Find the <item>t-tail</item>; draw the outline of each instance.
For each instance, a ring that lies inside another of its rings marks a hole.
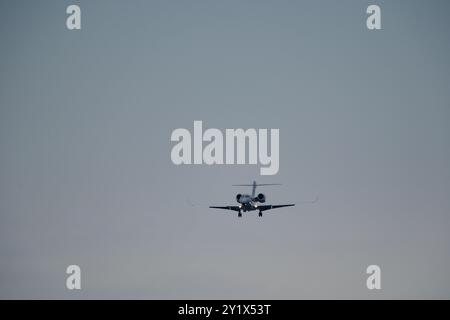
[[[282,185],[277,183],[273,184],[257,184],[256,181],[253,181],[253,184],[237,184],[232,186],[251,186],[252,188],[252,198],[254,198],[256,193],[256,187],[259,186],[267,186],[278,185]]]

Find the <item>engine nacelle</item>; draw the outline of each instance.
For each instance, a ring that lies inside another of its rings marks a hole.
[[[239,202],[239,201],[242,196],[241,194],[237,194],[236,197],[236,201]]]
[[[257,201],[263,203],[266,201],[266,198],[264,194],[260,193],[257,195]]]

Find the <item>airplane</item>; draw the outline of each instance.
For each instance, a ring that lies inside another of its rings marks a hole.
[[[211,206],[208,208],[219,209],[230,210],[238,212],[238,217],[242,217],[242,212],[247,212],[258,210],[259,212],[258,216],[262,217],[264,211],[285,207],[295,206],[295,204],[273,205],[262,205],[258,203],[265,203],[266,199],[265,195],[262,193],[260,193],[255,197],[256,187],[260,186],[281,185],[279,184],[257,184],[255,180],[252,184],[248,184],[232,185],[235,186],[252,186],[252,194],[236,194],[236,201],[240,204],[237,206]]]

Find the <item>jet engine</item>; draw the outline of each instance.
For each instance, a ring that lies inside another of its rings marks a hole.
[[[257,201],[263,203],[266,201],[266,198],[264,194],[260,193],[257,195]]]

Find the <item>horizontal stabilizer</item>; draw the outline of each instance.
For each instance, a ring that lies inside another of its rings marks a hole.
[[[235,184],[231,186],[265,186],[278,185],[282,185],[280,184]]]

